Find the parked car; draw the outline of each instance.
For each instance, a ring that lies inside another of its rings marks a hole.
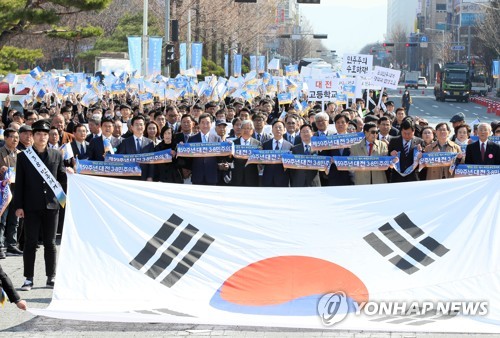
[[[417,87],[418,85],[418,87],[422,87],[427,88],[428,82],[427,84],[427,79],[424,77],[418,77]]]

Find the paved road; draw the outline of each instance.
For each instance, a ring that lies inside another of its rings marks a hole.
[[[471,102],[465,103],[449,100],[445,102],[436,101],[433,93],[433,89],[429,87],[430,88],[417,90],[413,89],[410,89],[410,93],[413,99],[413,103],[408,114],[412,115],[422,117],[428,120],[431,125],[434,125],[440,122],[449,122],[452,116],[460,112],[464,113],[466,117],[466,122],[470,124],[473,120],[478,119],[482,122],[487,122],[489,123],[496,120],[500,120],[500,117],[493,114],[488,114],[486,107]],[[394,101],[397,107],[401,105],[401,98],[402,94],[399,94],[400,89],[396,90],[389,90],[388,92],[390,99]]]

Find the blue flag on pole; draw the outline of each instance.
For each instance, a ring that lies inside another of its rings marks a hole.
[[[266,63],[266,56],[262,55],[258,57],[258,73],[261,74],[265,72],[266,68],[265,69]]]
[[[242,59],[242,55],[240,54],[235,54],[234,56],[233,75],[233,76],[237,77],[241,76]]]
[[[192,43],[191,48],[191,67],[195,69],[197,75],[201,74],[202,64],[202,56],[203,44],[201,43]]]
[[[229,57],[227,53],[224,56],[224,66],[225,76],[228,77],[229,77]]]
[[[128,45],[130,64],[130,68],[132,72],[136,71],[136,74],[141,75],[141,69],[142,57],[141,53],[142,43],[142,38],[139,36],[129,36],[128,39]]]
[[[187,44],[185,43],[180,43],[179,46],[180,59],[179,60],[180,74],[184,74],[187,68]]]
[[[149,76],[155,76],[161,73],[161,67],[162,45],[162,37],[149,37],[148,56],[148,64],[147,71]]]
[[[251,55],[250,58],[250,70],[253,71],[257,71],[257,56],[255,55]]]

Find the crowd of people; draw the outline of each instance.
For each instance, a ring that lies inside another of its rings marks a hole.
[[[408,108],[398,107],[384,93],[380,99],[381,105],[373,104],[379,100],[375,91],[368,91],[368,102],[358,98],[351,106],[330,102],[323,105],[311,103],[306,109],[298,110],[295,104],[280,106],[275,98],[267,97],[256,98],[251,102],[229,98],[220,102],[156,102],[144,105],[126,94],[112,98],[104,95],[95,106],[84,107],[76,95],[70,94],[64,104],[58,104],[50,94],[38,103],[25,105],[23,113],[11,107],[8,99],[2,106],[3,144],[0,150],[0,174],[3,184],[9,184],[13,199],[2,215],[0,227],[0,259],[10,255],[23,255],[25,282],[20,290],[30,290],[34,284],[34,264],[37,245],[43,242],[48,287],[53,287],[55,281],[56,233],[63,231],[64,209],[42,175],[38,173],[23,150],[32,149],[65,191],[67,171],[72,172],[77,160],[104,161],[106,153],[125,154],[149,153],[172,149],[173,162],[157,164],[141,164],[141,180],[185,184],[266,187],[296,187],[352,185],[389,183],[452,178],[449,166],[425,168],[422,172],[415,168],[409,173],[401,175],[413,165],[415,153],[449,152],[458,153],[457,162],[467,164],[500,165],[500,145],[487,139],[492,135],[500,136],[500,122],[476,124],[473,129],[465,123],[465,116],[460,113],[432,128],[426,120],[408,116]],[[338,169],[333,161],[329,172],[300,169],[285,170],[282,164],[248,164],[246,159],[223,156],[191,158],[175,156],[178,144],[189,143],[223,142],[230,141],[237,145],[251,145],[266,150],[287,150],[294,154],[333,156],[399,156],[400,169],[351,171]],[[364,133],[363,140],[349,148],[314,151],[311,146],[311,137],[355,133]],[[60,149],[65,143],[71,146],[73,158],[63,159]],[[472,135],[479,137],[478,141],[472,142]],[[15,181],[9,173],[16,171]],[[403,100],[409,107],[411,102]],[[15,296],[12,301],[20,301]]]

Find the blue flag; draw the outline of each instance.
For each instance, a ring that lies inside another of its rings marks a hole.
[[[142,48],[142,38],[139,36],[129,36],[128,39],[128,46],[130,62],[130,67],[131,71],[135,71],[138,73],[137,74],[141,75],[141,71],[142,55],[141,56]]]
[[[191,67],[195,69],[197,75],[201,74],[202,64],[202,56],[203,44],[201,43],[192,43],[191,48]]]
[[[242,59],[242,55],[240,54],[235,54],[234,56],[233,75],[233,76],[237,77],[241,76]]]
[[[147,72],[149,76],[155,76],[161,73],[161,67],[162,45],[162,37],[149,37],[148,56],[148,63]]]
[[[184,74],[187,68],[187,44],[185,43],[180,43],[179,46],[180,59],[179,60],[180,74]]]

